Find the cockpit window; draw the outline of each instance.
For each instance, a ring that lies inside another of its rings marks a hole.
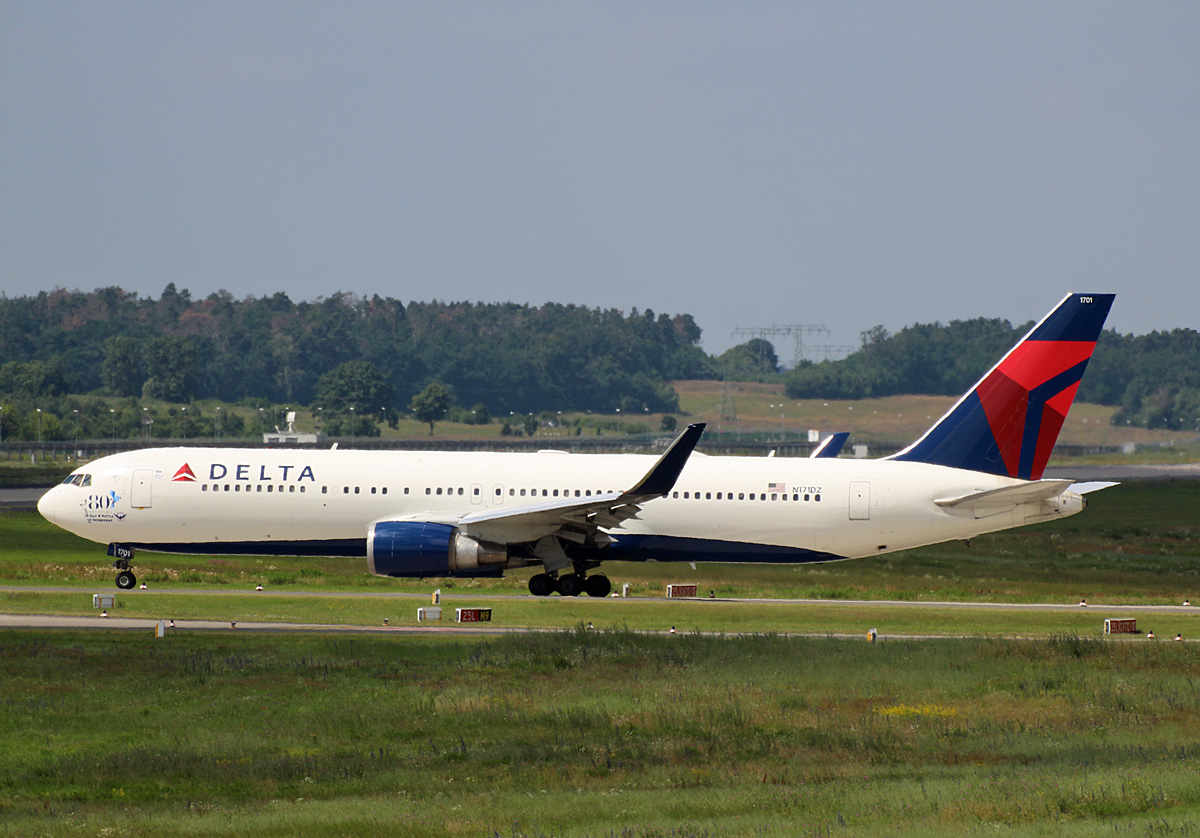
[[[71,474],[63,482],[64,485],[69,484],[84,487],[91,486],[91,474]]]

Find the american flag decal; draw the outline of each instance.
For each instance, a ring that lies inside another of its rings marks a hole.
[[[786,492],[786,483],[780,482],[771,482],[768,487],[768,491],[773,492]]]

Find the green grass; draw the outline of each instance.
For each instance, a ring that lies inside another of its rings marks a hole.
[[[949,835],[977,829],[1002,834],[1186,834],[1200,823],[1200,786],[1195,780],[1200,645],[1101,642],[1063,635],[1036,642],[960,641],[853,642],[760,636],[729,639],[578,630],[486,640],[180,635],[5,632],[0,647],[0,835],[241,835],[572,836]]]
[[[188,835],[203,836],[359,835],[644,838],[695,836],[1156,835],[1199,833],[1200,643],[1100,640],[1102,618],[1130,615],[1121,604],[1177,604],[1186,595],[1200,605],[1200,484],[1173,482],[1126,485],[1094,495],[1088,510],[1064,522],[873,559],[812,567],[634,564],[605,566],[615,583],[630,582],[637,596],[629,599],[500,598],[524,590],[525,572],[503,580],[390,580],[367,577],[360,561],[138,556],[137,570],[151,589],[118,593],[117,617],[233,619],[369,625],[413,623],[422,598],[371,595],[443,589],[443,606],[490,604],[497,626],[542,626],[552,631],[481,639],[452,634],[338,636],[177,631],[157,640],[150,631],[0,631],[0,836]],[[115,592],[103,548],[63,534],[32,513],[0,512],[0,584],[53,589],[0,592],[0,611],[94,615],[90,595],[66,587]],[[858,599],[1076,603],[1082,595],[1089,608],[981,610],[846,603]],[[659,600],[666,581],[693,581],[723,597],[823,597],[823,604]],[[1137,615],[1141,628],[1200,638],[1199,609]],[[973,635],[970,639],[900,640],[898,634]],[[260,580],[270,592],[339,593],[328,597],[256,594]],[[879,628],[882,642],[866,643],[869,627]]]

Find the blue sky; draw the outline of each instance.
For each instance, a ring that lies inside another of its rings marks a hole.
[[[1177,3],[607,3],[0,2],[0,292],[13,296],[59,287],[89,289],[112,284],[156,297],[170,281],[200,297],[222,288],[239,297],[285,291],[298,301],[345,291],[410,299],[555,302],[695,315],[709,352],[729,347],[734,329],[806,322],[829,326],[828,344],[853,345],[867,328],[985,316],[1021,322],[1042,316],[1067,291],[1118,293],[1109,324],[1124,333],[1200,326],[1200,5]]]

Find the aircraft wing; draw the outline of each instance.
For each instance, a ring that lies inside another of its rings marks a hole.
[[[689,426],[671,445],[648,472],[631,488],[625,491],[593,495],[589,497],[556,499],[552,501],[473,513],[451,521],[463,533],[484,541],[500,544],[538,541],[545,536],[554,535],[574,543],[596,545],[610,544],[612,540],[603,530],[620,527],[624,522],[636,518],[642,504],[670,492],[705,428],[703,422]]]

